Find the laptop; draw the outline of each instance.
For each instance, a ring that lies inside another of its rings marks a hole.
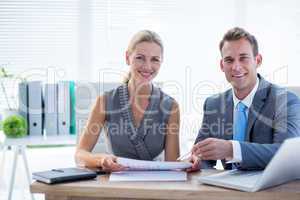
[[[98,172],[89,169],[83,168],[77,168],[73,167],[75,168],[63,168],[48,170],[49,171],[36,172],[32,174],[32,178],[38,181],[49,184],[59,183],[73,181],[83,180],[88,179],[92,179],[96,177]]]
[[[243,171],[235,169],[207,176],[199,177],[199,181],[202,183],[212,185],[244,191],[251,192],[255,192],[267,188],[281,184],[296,179],[300,179],[300,137],[285,140],[277,152],[271,160],[265,169],[260,171]]]

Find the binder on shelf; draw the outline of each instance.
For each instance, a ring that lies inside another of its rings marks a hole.
[[[76,112],[75,107],[76,104],[75,100],[76,102],[75,91],[75,85],[74,81],[70,81],[70,134],[76,134]]]
[[[32,82],[28,82],[28,105],[29,125],[29,134],[32,136],[38,136],[42,135],[43,126],[42,125],[42,85],[40,81],[30,81]]]
[[[70,82],[68,81],[60,81],[58,84],[58,134],[61,135],[65,135],[70,134],[70,119],[71,115],[70,108]]]
[[[58,93],[57,84],[45,84],[44,97],[44,123],[45,133],[47,136],[56,135],[58,134]]]
[[[28,86],[27,82],[22,82],[18,84],[18,111],[21,116],[24,117],[25,120],[27,124],[27,135],[29,132],[28,113]]]

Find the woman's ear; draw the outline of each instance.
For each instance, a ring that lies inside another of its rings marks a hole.
[[[126,51],[126,56],[125,54],[126,60],[126,64],[129,65],[130,65],[130,55],[128,51]]]

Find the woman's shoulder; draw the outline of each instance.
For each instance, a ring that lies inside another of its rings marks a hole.
[[[120,96],[119,94],[121,90],[124,86],[125,85],[121,83],[119,84],[115,84],[118,85],[113,88],[108,90],[105,90],[101,96],[100,97],[102,96],[106,101],[106,102],[111,103],[117,100],[119,100],[119,96]]]
[[[124,84],[120,83],[121,84],[115,84],[117,85],[113,88],[108,90],[105,90],[102,96],[106,96],[104,97],[109,96],[116,96],[114,95],[118,94],[119,90],[123,87],[124,87]]]
[[[108,111],[118,109],[119,103],[120,105],[120,93],[125,85],[121,83],[119,85],[112,89],[106,91],[98,98],[102,98],[105,103],[105,110]]]
[[[118,85],[114,88],[107,90],[103,89],[104,91],[103,93],[97,96],[96,100],[96,104],[104,104],[104,106],[106,102],[109,101],[115,97],[118,93],[119,88],[122,87],[123,84],[120,84]]]
[[[177,103],[175,99],[171,96],[165,92],[159,87],[154,86],[156,87],[155,88],[159,91],[160,95],[161,102],[162,101],[164,101]]]
[[[168,110],[171,109],[177,109],[179,106],[178,102],[171,96],[165,92],[159,87],[156,87],[157,89],[160,93],[160,95],[161,107],[168,108]]]

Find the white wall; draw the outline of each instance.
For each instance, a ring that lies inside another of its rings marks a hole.
[[[161,36],[165,45],[165,59],[159,75],[155,81],[165,82],[165,90],[177,99],[180,104],[182,116],[182,134],[184,140],[188,139],[193,140],[201,123],[203,101],[208,95],[222,91],[229,87],[219,67],[220,54],[218,48],[218,44],[223,34],[230,28],[237,26],[242,26],[257,37],[263,58],[263,64],[259,71],[271,81],[283,85],[300,85],[298,78],[298,59],[300,55],[300,3],[296,0],[209,0],[154,0],[150,1],[142,0],[60,0],[39,0],[23,1],[1,0],[0,5],[0,64],[4,64],[12,71],[32,79],[41,79],[45,81],[54,81],[58,79],[68,79],[96,81],[119,81],[129,68],[125,64],[125,51],[131,36],[140,29],[150,29],[158,32]]]

